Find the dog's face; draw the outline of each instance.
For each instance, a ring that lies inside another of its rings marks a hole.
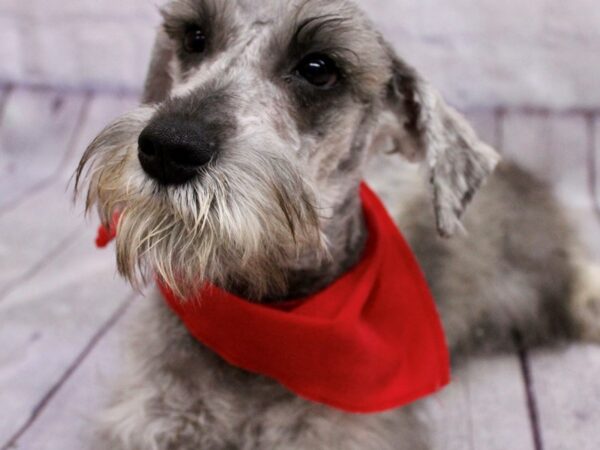
[[[116,210],[121,212],[117,244],[119,270],[133,282],[154,272],[183,296],[209,281],[226,287],[234,283],[247,286],[250,294],[259,297],[266,292],[285,292],[285,271],[308,254],[314,262],[327,257],[328,238],[336,231],[336,221],[354,201],[366,159],[375,151],[396,150],[411,158],[426,160],[431,168],[439,230],[449,235],[457,228],[462,211],[497,159],[493,151],[477,140],[471,129],[392,52],[362,13],[349,1],[308,0],[285,2],[274,0],[174,0],[163,9],[164,24],[158,36],[145,94],[145,105],[118,120],[102,132],[85,153],[77,177],[89,174],[88,208],[96,204],[105,223]]]

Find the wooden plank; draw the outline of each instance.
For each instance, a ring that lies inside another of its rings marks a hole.
[[[93,98],[88,115],[75,142],[74,147],[82,150],[72,152],[71,156],[66,160],[56,180],[44,189],[24,199],[14,208],[3,215],[0,224],[0,299],[19,283],[25,281],[28,275],[42,264],[51,259],[53,255],[64,247],[64,243],[83,229],[84,221],[81,212],[81,206],[74,208],[71,202],[71,197],[66,187],[80,155],[87,144],[110,120],[132,106],[133,101],[129,99],[125,100],[104,96]]]
[[[437,450],[494,449],[518,448],[527,450],[533,448],[533,438],[530,429],[526,395],[517,355],[471,360],[454,373],[452,385],[438,395],[425,401],[424,421],[432,426],[433,448]],[[389,201],[405,192],[410,192],[415,186],[415,177],[420,176],[418,165],[408,164],[396,155],[373,159],[367,173],[369,182],[379,194],[394,215],[403,214],[397,202]],[[388,179],[398,180],[392,185],[382,181]]]
[[[591,183],[597,216],[600,221],[600,116],[597,116],[592,119],[591,140],[591,146],[590,150],[592,159],[591,164]]]
[[[564,350],[536,352],[531,359],[531,366],[539,412],[543,445],[545,450],[562,450],[566,449],[593,450],[600,448],[600,434],[597,429],[600,422],[600,377],[600,347],[592,345],[588,346],[572,346]]]
[[[589,176],[588,163],[589,135],[586,117],[578,114],[564,115],[534,114],[521,112],[507,114],[503,128],[503,138],[506,156],[512,159],[553,185],[560,200],[568,209],[571,221],[576,227],[587,250],[592,257],[600,258],[600,240],[593,238],[600,234],[600,229],[594,213],[594,205],[589,192]]]
[[[102,409],[110,394],[110,385],[120,374],[123,359],[123,350],[129,321],[136,317],[135,308],[129,308],[125,315],[119,318],[117,323],[92,351],[88,357],[65,383],[63,387],[41,413],[38,418],[24,434],[14,443],[16,448],[43,450],[78,450],[89,447],[92,438],[93,422]],[[136,302],[145,301],[137,298]]]
[[[110,123],[119,116],[134,108],[138,102],[137,98],[129,95],[125,96],[99,94],[94,96],[86,113],[86,119],[72,143],[71,150],[67,155],[63,163],[59,181],[61,184],[69,181],[75,170],[84,151],[94,138]]]
[[[472,448],[507,448],[509,444],[522,449],[531,448],[527,425],[524,396],[520,375],[515,356],[471,363],[461,371],[452,387],[433,400],[429,410],[433,416],[435,448],[448,448],[465,449],[465,442]],[[53,449],[78,449],[84,446],[89,428],[89,418],[97,412],[102,398],[98,380],[104,381],[117,374],[114,369],[117,365],[118,333],[111,333],[92,354],[65,384],[18,442],[19,448]],[[492,430],[488,423],[498,424]]]
[[[587,179],[587,158],[588,140],[586,118],[582,115],[559,115],[516,113],[509,113],[505,119],[503,138],[505,145],[506,155],[545,180],[553,185],[561,198],[568,201],[576,208],[590,208]]]
[[[466,117],[482,140],[498,150],[500,150],[501,143],[499,140],[500,128],[501,124],[499,123],[500,119],[499,114],[494,109],[488,109],[484,110],[478,110],[468,111],[465,115]]]
[[[594,207],[589,188],[589,126],[584,115],[552,116],[546,115],[510,114],[505,125],[505,137],[507,152],[520,162],[553,184],[559,197],[568,206],[572,221],[579,229],[581,237],[592,256],[600,256],[600,229],[594,215]],[[600,439],[596,429],[599,422],[597,403],[600,398],[600,380],[597,375],[600,368],[600,349],[591,347],[573,347],[565,351],[536,353],[530,360],[533,389],[538,407],[541,437],[545,450],[573,448],[586,450],[599,448]]]
[[[505,115],[502,131],[502,138],[504,145],[505,156],[510,159],[518,163],[523,167],[530,170],[535,173],[543,175],[547,180],[549,171],[548,163],[551,147],[547,137],[547,131],[546,116],[534,115],[522,112],[514,112],[510,111]]]
[[[10,95],[13,89],[10,87],[5,86],[1,88],[0,89],[0,127],[1,127],[4,114],[5,108],[8,98]]]
[[[24,200],[18,209],[11,211],[2,217],[0,224],[0,303],[12,290],[24,282],[43,266],[52,263],[52,258],[59,253],[85,230],[84,219],[75,214],[63,186],[54,185],[46,190]],[[87,227],[89,243],[93,238],[93,231]]]
[[[433,449],[438,450],[503,450],[510,448],[527,450],[533,448],[533,438],[529,422],[529,414],[527,409],[526,394],[518,358],[515,354],[502,356],[479,357],[466,362],[464,366],[454,372],[452,385],[440,394],[426,401],[427,406],[425,420],[433,425]]]
[[[453,371],[453,377],[451,385],[435,396],[421,402],[425,407],[422,420],[430,427],[432,450],[468,450],[472,448],[471,442],[472,428],[472,416],[471,403],[469,399],[469,388],[468,371],[466,367],[459,371]]]
[[[38,404],[61,378],[97,331],[131,293],[131,288],[114,276],[114,254],[110,251],[101,252],[95,249],[87,233],[69,244],[67,250],[58,256],[51,265],[47,265],[27,283],[19,286],[0,302],[0,341],[5,343],[0,349],[0,403],[6,413],[0,423],[0,444],[8,441],[23,425],[35,411]]]
[[[455,379],[452,386],[436,397],[422,402],[425,408],[423,419],[432,426],[434,450],[497,449],[515,448],[526,450],[533,448],[524,399],[524,390],[521,380],[517,359],[513,356],[477,360],[469,363],[455,374]],[[28,431],[17,443],[19,448],[34,448],[38,450],[77,450],[84,447],[89,440],[93,419],[101,409],[110,381],[119,375],[123,337],[127,328],[127,316],[99,345],[47,407]],[[127,315],[134,318],[136,312],[132,308]]]
[[[60,167],[71,140],[78,126],[85,102],[83,95],[65,95],[47,91],[32,91],[17,89],[10,96],[4,112],[2,126],[0,130],[0,198],[0,213],[8,204],[14,204],[24,197],[35,185],[52,177]]]
[[[438,417],[443,425],[437,434],[438,448],[463,448],[466,441],[470,442],[470,448],[507,448],[507,441],[499,437],[503,432],[494,432],[492,437],[488,436],[486,423],[501,423],[500,431],[510,427],[500,419],[506,419],[506,410],[523,409],[522,391],[519,395],[520,377],[514,366],[514,358],[508,358],[513,359],[512,363],[498,362],[489,366],[489,362],[470,363],[465,370],[470,382],[461,381],[460,375],[455,385],[438,399]],[[19,444],[20,448],[81,448],[81,436],[73,433],[87,428],[79,406],[86,406],[86,400],[97,395],[98,391],[90,391],[78,376],[65,384],[65,388],[60,390],[51,408],[46,410]],[[99,367],[110,367],[106,360],[114,357],[116,345],[111,334],[112,345],[109,340],[100,353],[106,356],[93,357],[96,365],[90,360],[86,361],[84,370],[75,372],[95,371]],[[507,389],[514,394],[508,395],[504,392],[501,398],[490,398],[490,392],[498,393],[499,389],[490,389],[490,381],[496,373],[500,373],[495,386],[502,386],[504,390],[508,380],[513,380],[509,385],[517,386],[517,389]],[[509,425],[512,430],[510,444],[520,443],[519,439],[515,440],[514,428],[518,429],[527,422],[521,419],[521,414],[512,415],[516,423]],[[489,407],[500,400],[509,406],[495,410]],[[85,408],[84,416],[96,410],[92,401],[89,408]],[[22,298],[18,290],[6,302],[11,304],[11,298],[15,296]],[[520,434],[525,442],[529,441],[526,431]],[[72,388],[81,392],[75,396],[68,390]],[[43,197],[36,206],[42,207],[44,203]],[[513,448],[531,448],[527,444]],[[33,279],[31,285],[38,285],[37,279]],[[27,204],[24,209],[32,209],[32,204]],[[439,404],[443,406],[440,420]],[[45,276],[50,278],[55,275],[51,272]],[[4,366],[0,363],[0,374]],[[457,410],[468,414],[457,414]],[[81,423],[81,429],[75,424]],[[62,410],[67,414],[61,416]],[[57,263],[62,266],[60,259]],[[44,420],[50,420],[50,424]]]
[[[473,449],[502,450],[509,448],[528,449],[533,449],[533,438],[529,420],[529,412],[527,408],[526,391],[522,376],[519,360],[515,354],[508,356],[496,356],[478,360],[470,364],[470,393],[473,428]]]
[[[0,446],[26,423],[39,405],[71,368],[85,346],[131,292],[130,288],[114,276],[114,254],[110,251],[100,252],[94,248],[95,222],[86,226],[82,214],[74,211],[64,187],[74,165],[79,156],[75,151],[65,161],[66,165],[56,168],[56,178],[44,189],[25,199],[16,207],[5,214],[0,222],[0,340],[11,345],[0,347],[0,403],[8,413],[6,420],[0,420]],[[98,97],[92,101],[87,118],[75,142],[81,146],[109,121],[132,104],[131,98],[125,101],[109,97]]]

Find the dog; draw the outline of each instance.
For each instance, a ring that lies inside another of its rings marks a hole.
[[[206,281],[255,302],[270,304],[307,296],[327,287],[358,262],[367,237],[357,188],[365,178],[376,188],[417,256],[437,304],[453,358],[458,361],[467,349],[501,349],[512,345],[516,335],[526,346],[569,338],[600,339],[600,303],[567,217],[547,186],[511,163],[503,161],[409,64],[399,57],[355,4],[346,0],[308,0],[281,2],[274,0],[172,0],[163,10],[164,23],[158,33],[141,106],[108,126],[89,146],[77,171],[77,191],[87,185],[87,209],[96,208],[104,224],[109,224],[116,210],[121,212],[116,247],[118,271],[137,288],[156,276],[181,297],[192,296]],[[418,404],[374,415],[349,414],[298,397],[273,380],[234,367],[193,338],[157,292],[140,304],[132,330],[130,366],[121,378],[99,428],[97,448],[118,450],[279,449],[430,449],[426,426],[420,421]]]

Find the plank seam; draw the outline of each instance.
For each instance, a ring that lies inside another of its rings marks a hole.
[[[535,395],[534,382],[529,360],[529,356],[521,337],[517,334],[515,339],[521,372],[525,387],[526,401],[532,433],[534,448],[536,450],[542,450],[544,449],[539,416],[539,411]]]
[[[83,125],[88,117],[93,94],[88,92],[85,96],[80,110],[78,116],[77,121],[67,141],[66,150],[63,154],[60,162],[55,171],[32,186],[28,189],[20,196],[9,201],[0,208],[0,217],[14,209],[27,199],[50,186],[57,181],[62,173],[67,162],[75,150],[74,148],[77,141],[83,130]]]
[[[8,99],[12,93],[14,89],[14,85],[11,83],[0,87],[1,92],[0,97],[0,127],[3,121],[7,103],[8,103]]]
[[[134,299],[140,294],[134,293],[126,297],[124,301],[94,335],[75,359],[59,379],[42,398],[33,409],[31,415],[26,421],[1,448],[0,450],[7,450],[18,447],[18,442],[34,424],[61,389],[105,337],[119,322],[133,303]]]
[[[468,412],[467,419],[468,438],[469,446],[469,450],[477,450],[475,447],[474,434],[473,411],[472,407],[471,378],[470,373],[467,369],[465,382],[466,382],[466,408]],[[471,358],[471,354],[467,357]]]
[[[0,90],[4,90],[16,88],[44,91],[51,91],[66,94],[83,94],[90,93],[111,95],[122,97],[139,98],[142,93],[142,89],[123,85],[93,85],[89,83],[83,83],[80,85],[71,85],[48,82],[42,82],[5,79],[0,78]],[[600,115],[600,107],[570,107],[559,109],[541,106],[523,104],[519,105],[505,105],[501,104],[493,105],[489,104],[480,106],[472,105],[462,108],[461,111],[474,113],[481,112],[499,111],[504,114],[514,113],[530,115],[542,115],[547,114],[568,117],[586,115]]]
[[[595,115],[590,114],[586,117],[587,127],[588,152],[587,156],[588,162],[588,185],[589,191],[593,205],[593,208],[597,219],[600,223],[600,192],[598,192],[598,183],[599,183],[597,171],[598,158],[597,151],[597,147],[598,143],[596,137]]]
[[[504,153],[504,128],[506,113],[506,108],[501,107],[494,109],[494,137],[496,148],[500,153]]]
[[[106,95],[110,95],[123,98],[139,98],[143,94],[141,90],[124,86],[98,85],[94,86],[89,84],[83,84],[79,86],[65,85],[55,83],[41,82],[16,81],[0,79],[0,89],[9,89],[18,88],[33,91],[47,92],[48,91],[66,95],[84,95],[88,93],[92,93]]]
[[[53,11],[48,14],[44,14],[44,21],[39,22],[43,24],[50,22],[57,23],[76,20],[80,22],[85,21],[92,22],[119,23],[124,25],[137,24],[148,26],[149,22],[156,22],[157,17],[146,12],[136,11],[135,13],[113,14],[105,12],[100,12],[90,13],[83,11],[78,11],[57,13]],[[11,16],[20,21],[26,21],[39,20],[40,14],[35,11],[24,11],[8,7],[0,9],[0,15]]]

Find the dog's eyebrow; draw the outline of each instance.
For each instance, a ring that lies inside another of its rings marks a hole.
[[[338,47],[343,45],[339,38],[343,34],[351,32],[352,28],[350,23],[350,19],[339,15],[331,14],[314,16],[306,18],[298,19],[292,39],[292,46],[302,48],[312,47],[317,48],[322,47],[326,48],[331,47]]]
[[[299,41],[312,40],[321,34],[338,30],[348,19],[334,15],[326,15],[324,16],[314,16],[301,20],[297,27],[294,37],[294,39]]]
[[[177,31],[179,28],[192,22],[212,22],[215,18],[216,14],[215,3],[210,0],[181,0],[179,1],[172,1],[162,8],[160,11],[164,21],[164,26],[167,31]]]
[[[233,6],[229,3],[216,0],[179,0],[170,2],[160,10],[163,18],[163,28],[171,38],[177,38],[181,36],[192,23],[201,27],[211,38],[211,42],[217,47],[224,47],[235,33],[235,26],[230,19],[233,14],[231,12]]]

